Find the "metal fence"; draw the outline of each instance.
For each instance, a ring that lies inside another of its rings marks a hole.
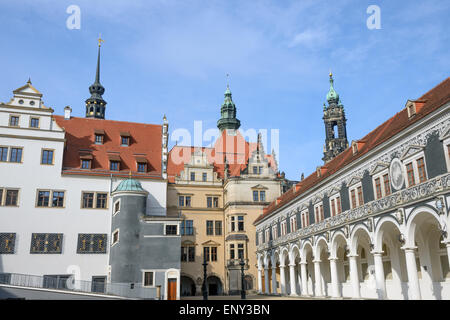
[[[41,288],[59,290],[71,292],[89,293],[111,295],[129,298],[146,299],[162,299],[163,297],[157,297],[157,293],[158,289],[155,287],[144,287],[140,284],[130,283],[109,283],[104,279],[94,281],[76,280],[72,275],[47,275],[41,276],[10,273],[0,273],[0,284],[32,288]]]

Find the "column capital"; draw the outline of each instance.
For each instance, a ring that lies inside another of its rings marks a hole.
[[[411,247],[402,247],[400,248],[406,252],[408,252],[413,251],[413,252],[418,248],[415,246]]]
[[[283,264],[281,264],[280,263],[279,268],[284,268],[287,266]]]
[[[330,261],[335,261],[340,259],[337,257],[331,257],[327,259]]]
[[[322,261],[320,260],[314,260],[311,262],[315,263],[319,263]]]
[[[301,260],[300,265],[307,265],[307,262],[306,261],[302,261]]]
[[[375,256],[382,256],[384,252],[382,251],[371,251],[370,253]]]
[[[294,267],[298,264],[293,263],[289,263],[288,266],[290,267]]]

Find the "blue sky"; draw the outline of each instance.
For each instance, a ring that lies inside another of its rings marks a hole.
[[[348,142],[360,138],[402,109],[407,99],[417,98],[450,75],[450,28],[448,24],[450,1],[407,1],[351,0],[329,1],[310,0],[292,1],[159,0],[147,1],[30,1],[1,1],[0,8],[2,50],[0,54],[1,67],[0,88],[0,101],[8,102],[14,89],[24,84],[30,76],[34,86],[43,93],[45,104],[55,109],[56,114],[63,114],[63,106],[70,105],[75,116],[84,116],[84,100],[89,97],[88,87],[94,80],[97,49],[96,40],[100,31],[105,41],[102,50],[101,81],[106,89],[104,97],[107,103],[106,119],[154,123],[161,123],[164,113],[168,118],[171,132],[179,127],[193,131],[194,120],[203,120],[203,129],[215,127],[227,82],[226,73],[230,74],[230,85],[243,129],[280,129],[279,166],[289,179],[299,179],[302,172],[306,175],[322,164],[324,133],[322,107],[329,87],[328,74],[331,68],[335,79],[335,87],[346,109]],[[366,25],[368,5],[379,5],[381,12],[381,30],[369,30]],[[68,5],[78,5],[81,10],[81,29],[69,30],[66,26]]]

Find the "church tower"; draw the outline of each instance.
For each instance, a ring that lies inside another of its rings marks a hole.
[[[221,108],[221,118],[217,121],[217,125],[221,132],[225,129],[230,129],[237,130],[240,126],[240,121],[236,117],[236,108],[234,103],[232,100],[232,95],[229,87],[227,84],[227,88],[225,92],[225,98]]]
[[[331,71],[330,74],[330,88],[326,97],[328,102],[328,106],[325,105],[323,110],[324,114],[323,118],[325,126],[325,130],[326,136],[324,148],[324,157],[321,159],[326,163],[331,160],[346,149],[348,145],[346,129],[346,121],[344,107],[340,102],[339,95],[334,89],[334,81]]]
[[[102,98],[103,93],[104,95],[105,88],[101,85],[100,80],[100,52],[101,44],[103,41],[100,37],[98,40],[98,54],[97,67],[96,71],[95,82],[88,88],[92,96],[85,101],[86,105],[86,118],[92,118],[105,119],[105,111],[107,102]]]

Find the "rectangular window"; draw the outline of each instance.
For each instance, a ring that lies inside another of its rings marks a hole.
[[[213,225],[213,221],[206,221],[206,232],[207,230],[206,234],[209,235],[214,235]]]
[[[78,234],[78,238],[77,251],[78,254],[89,253],[106,253],[107,234]]]
[[[336,215],[335,204],[335,199],[332,199],[331,202],[331,216],[335,216]]]
[[[189,246],[188,249],[188,261],[193,262],[195,261],[195,247],[193,246]]]
[[[406,166],[407,171],[408,185],[410,187],[415,185],[415,183],[413,167],[412,163],[408,163]]]
[[[218,197],[213,197],[213,206],[214,208],[218,208],[219,204],[218,199]]]
[[[205,182],[207,181],[207,173],[202,173],[202,181]]]
[[[116,201],[114,205],[114,214],[118,213],[120,209],[120,201]]]
[[[116,244],[119,240],[119,230],[115,230],[113,233],[112,242],[111,246],[112,245]]]
[[[103,144],[103,135],[99,134],[96,134],[95,137],[95,144]]]
[[[376,178],[375,181],[376,194],[376,198],[379,199],[382,197],[381,182],[380,178]]]
[[[419,179],[420,183],[425,182],[427,180],[426,173],[425,169],[424,160],[423,158],[419,158],[417,161],[417,166],[419,175]]]
[[[94,193],[87,192],[83,192],[82,195],[82,208],[93,208],[94,200]]]
[[[264,167],[260,166],[258,172],[258,174],[262,174],[262,168]]]
[[[16,233],[0,233],[0,254],[14,254]]]
[[[5,162],[7,161],[8,147],[0,147],[0,161]]]
[[[270,229],[266,229],[265,232],[265,242],[271,241],[270,240]]]
[[[238,259],[244,259],[244,245],[242,244],[238,244]]]
[[[355,189],[351,190],[351,196],[352,208],[356,208],[357,207],[356,198],[355,190],[353,190]]]
[[[16,127],[19,126],[19,116],[10,116],[10,120],[9,125],[10,126]]]
[[[384,187],[385,194],[386,196],[391,194],[390,183],[389,176],[390,175],[387,174],[383,175],[383,179]]]
[[[6,193],[5,206],[17,206],[18,204],[18,190],[8,190],[7,188]]]
[[[290,224],[291,232],[295,232],[297,229],[297,221],[296,216],[294,216],[290,218]]]
[[[308,226],[309,224],[309,213],[307,212],[302,212],[301,216],[302,218],[302,227],[304,228]]]
[[[258,200],[259,202],[258,198],[259,200],[258,194],[259,194],[257,190],[254,190],[253,193],[253,201],[257,202]]]
[[[181,250],[181,261],[183,262],[187,262],[187,247],[183,247],[182,245]]]
[[[341,207],[341,201],[339,196],[337,197],[336,198],[336,202],[337,214],[340,214],[342,210]]]
[[[235,246],[234,244],[230,244],[230,259],[235,259]]]
[[[244,216],[238,216],[238,231],[244,231]]]
[[[154,286],[154,272],[150,272],[146,271],[145,273],[144,271],[144,281],[143,286],[148,287],[150,287]]]
[[[202,248],[205,250],[203,250],[204,252],[204,260],[206,261],[210,261],[210,249],[211,248],[207,247]]]
[[[91,167],[91,160],[84,160],[83,158],[81,165],[82,169],[90,169]]]
[[[53,159],[54,151],[52,150],[47,150],[43,149],[42,152],[41,164],[45,164],[49,165],[53,164]]]
[[[40,207],[47,207],[49,206],[50,192],[51,191],[38,191],[38,197],[37,206]]]
[[[63,207],[64,205],[64,196],[65,192],[61,191],[53,191],[52,194],[52,207]]]
[[[124,146],[128,146],[129,144],[129,137],[126,137],[122,136],[121,139],[121,145]]]
[[[222,235],[222,221],[215,221],[215,235],[218,236]]]
[[[266,201],[265,192],[266,191],[260,191],[260,200],[261,202],[265,202]]]
[[[231,224],[230,228],[233,233],[235,230],[235,217],[233,216],[229,219],[231,219],[231,223],[229,224]]]
[[[137,163],[137,170],[139,173],[143,173],[147,172],[147,164],[145,163]]]
[[[3,199],[4,189],[0,188],[0,206],[3,205]]]
[[[211,261],[217,261],[217,247],[211,247]]]
[[[165,228],[165,235],[177,235],[177,225],[166,225]]]
[[[210,208],[212,207],[212,197],[207,197],[207,207]]]
[[[97,194],[96,208],[103,208],[103,209],[107,207],[107,193],[97,193],[96,196]]]
[[[187,207],[191,207],[191,196],[186,196],[185,199],[185,206]]]
[[[193,220],[185,220],[181,222],[181,235],[193,235]]]
[[[10,155],[10,162],[20,163],[22,160],[22,148],[11,148]]]
[[[254,166],[253,169],[253,174],[257,174],[258,172],[258,167]]]
[[[184,206],[184,196],[179,196],[179,206],[182,207]]]
[[[30,121],[30,127],[35,128],[39,128],[39,118],[31,118]]]
[[[113,171],[119,171],[119,162],[117,161],[110,161],[110,170]]]
[[[358,196],[359,206],[363,205],[364,203],[363,197],[362,188],[360,185],[359,187],[357,187]]]
[[[51,234],[33,233],[32,236],[31,246],[30,253],[49,253],[60,254],[62,251],[61,246],[62,248],[62,240],[63,234]]]
[[[190,179],[191,181],[195,181],[195,172],[191,172],[190,175]]]

